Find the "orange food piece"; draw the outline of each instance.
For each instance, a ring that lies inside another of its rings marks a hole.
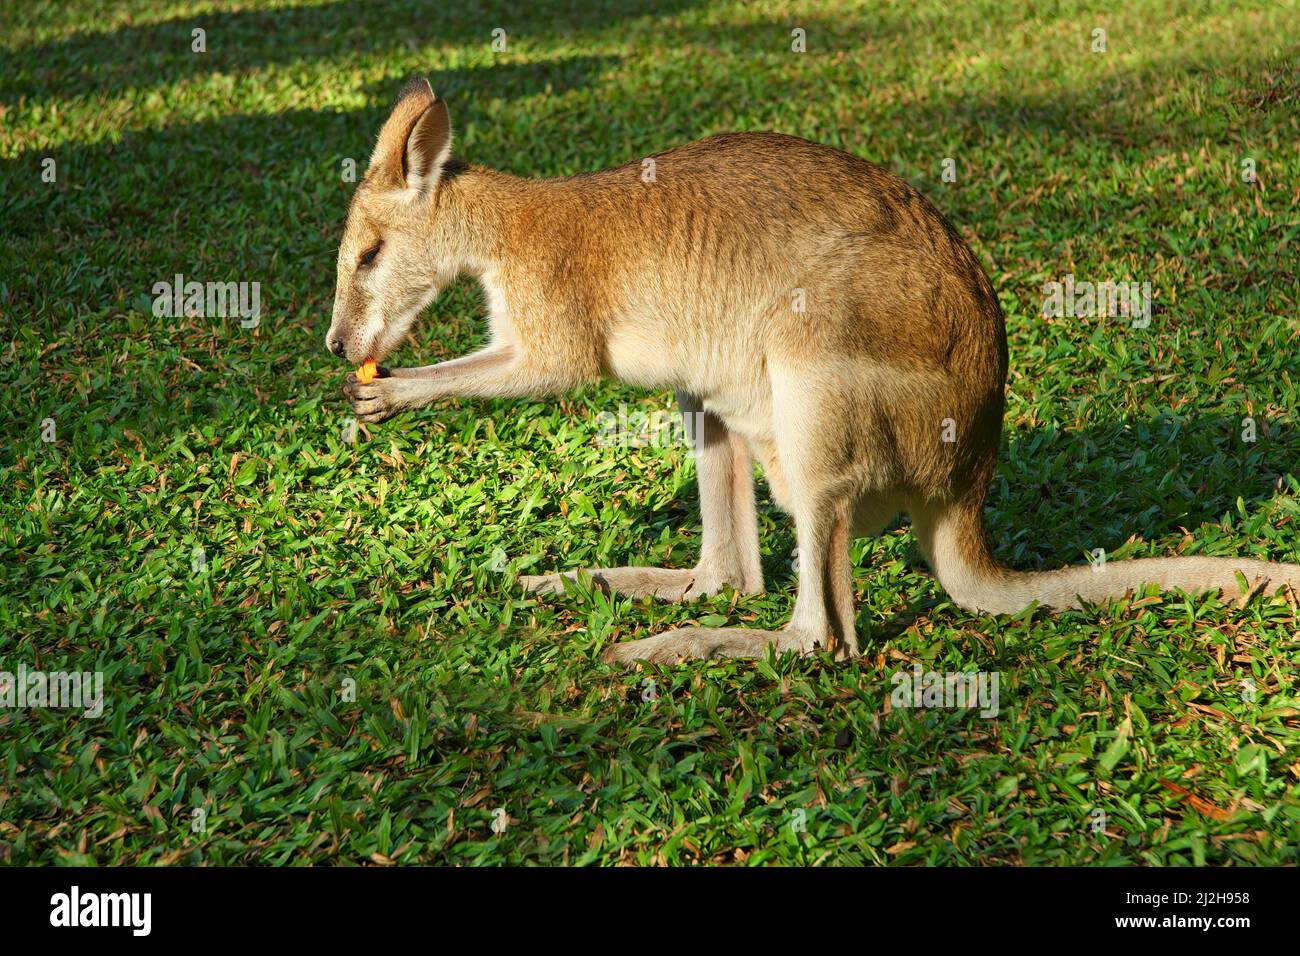
[[[363,384],[369,384],[375,377],[377,370],[377,365],[376,361],[372,359],[367,359],[357,371],[357,380]]]

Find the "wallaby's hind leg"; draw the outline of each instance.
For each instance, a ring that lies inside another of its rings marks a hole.
[[[643,639],[611,645],[602,656],[606,662],[630,665],[638,661],[665,663],[720,657],[762,658],[770,645],[779,653],[790,651],[806,656],[819,648],[833,648],[840,658],[858,653],[854,624],[852,581],[848,553],[850,524],[847,506],[823,500],[817,506],[795,512],[799,559],[799,590],[791,620],[783,630],[773,631],[743,628],[684,627]]]
[[[781,389],[779,381],[774,383],[775,405],[786,413],[776,419],[776,449],[788,492],[788,506],[795,520],[799,563],[799,591],[790,621],[780,632],[740,628],[682,628],[649,638],[613,645],[603,655],[607,662],[629,664],[641,660],[657,663],[712,657],[762,657],[770,645],[779,653],[791,651],[807,656],[819,648],[832,650],[842,658],[858,653],[854,617],[852,580],[848,549],[855,517],[863,524],[865,511],[873,523],[882,507],[854,508],[854,501],[844,483],[843,469],[826,463],[834,460],[834,433],[805,427],[819,409],[808,406],[816,400],[797,388]],[[820,444],[830,436],[831,445]]]
[[[747,444],[727,429],[719,418],[703,411],[697,399],[681,392],[677,400],[687,423],[687,434],[696,442],[696,462],[703,528],[703,539],[700,560],[694,569],[673,569],[633,566],[587,571],[597,586],[633,597],[649,596],[664,601],[687,601],[712,594],[728,586],[749,594],[762,593],[763,587],[753,486],[752,459]],[[576,578],[577,572],[521,577],[521,583],[527,590],[542,594],[563,593],[563,577]]]

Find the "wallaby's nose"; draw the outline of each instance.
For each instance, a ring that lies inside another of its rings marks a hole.
[[[341,358],[344,357],[345,349],[345,345],[342,339],[336,338],[332,338],[327,343],[328,348],[332,353]]]

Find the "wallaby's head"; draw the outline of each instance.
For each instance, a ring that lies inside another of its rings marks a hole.
[[[449,111],[424,78],[406,85],[380,132],[369,166],[353,197],[338,255],[336,291],[332,320],[326,339],[328,350],[352,363],[383,358],[399,345],[417,315],[455,275],[462,265],[457,249],[455,213],[440,201],[440,188],[448,172],[452,140]]]

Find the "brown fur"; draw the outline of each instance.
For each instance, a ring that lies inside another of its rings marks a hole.
[[[875,534],[898,511],[910,511],[926,557],[957,604],[992,611],[1015,611],[1034,601],[1060,607],[1122,594],[1144,581],[1186,588],[1233,588],[1235,570],[1275,586],[1300,584],[1300,566],[1222,559],[1131,562],[1033,575],[998,566],[988,547],[982,511],[999,444],[1007,359],[1003,317],[991,285],[970,249],[934,207],[899,177],[849,154],[774,132],[719,135],[654,156],[654,181],[644,181],[644,162],[558,180],[526,180],[450,160],[451,133],[445,105],[421,82],[407,88],[381,132],[371,166],[356,193],[340,248],[335,313],[327,341],[351,362],[383,358],[400,343],[416,314],[459,271],[477,276],[487,292],[490,345],[473,355],[426,368],[394,370],[366,386],[350,375],[345,388],[361,421],[376,422],[450,395],[494,397],[553,394],[610,376],[637,386],[676,389],[684,411],[705,411],[706,439],[698,455],[705,537],[699,564],[691,571],[632,567],[589,571],[597,584],[637,596],[685,600],[729,585],[751,593],[761,589],[750,458],[761,461],[775,499],[794,516],[800,554],[800,591],[790,625],[781,633],[689,628],[609,649],[612,660],[714,655],[758,656],[768,644],[805,653],[821,646],[856,654],[848,546],[849,534]],[[569,574],[525,578],[526,587],[559,592]],[[370,267],[357,264],[382,239],[382,247]],[[944,419],[951,419],[956,441],[942,441]],[[793,308],[800,289],[806,311]]]

